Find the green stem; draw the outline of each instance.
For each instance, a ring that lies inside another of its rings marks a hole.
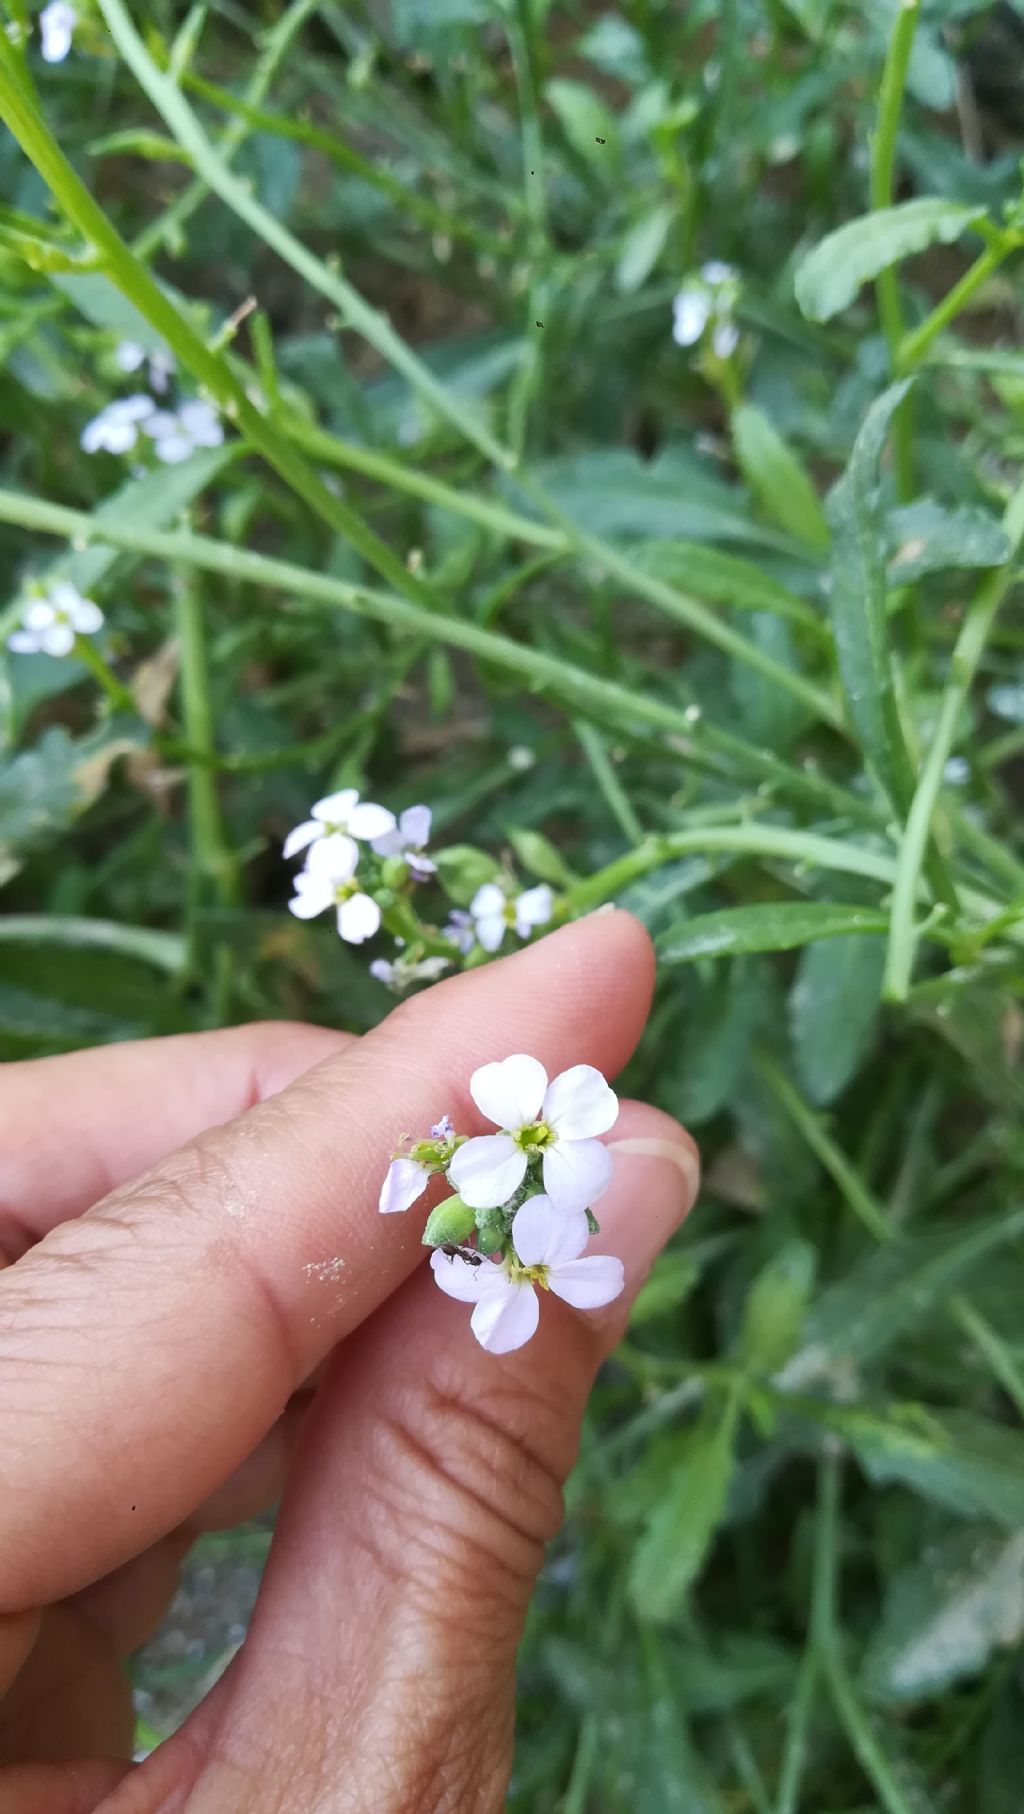
[[[643,842],[644,832],[611,761],[600,733],[594,725],[582,720],[575,720],[573,728],[599,788],[611,814],[630,843],[635,845]]]
[[[870,195],[872,211],[892,206],[896,149],[908,68],[920,12],[920,0],[899,0],[897,15],[889,45],[880,88],[878,117],[872,145]],[[880,322],[887,345],[891,374],[897,376],[905,326],[898,276],[894,267],[888,267],[876,279],[876,293]],[[902,401],[893,422],[893,446],[899,497],[907,502],[914,494],[913,428],[909,396]]]
[[[822,1661],[823,1674],[830,1691],[834,1707],[862,1770],[871,1783],[886,1814],[914,1814],[914,1809],[901,1788],[894,1769],[858,1696],[852,1679],[839,1653],[838,1645],[834,1642],[823,1650]]]
[[[909,373],[919,365],[936,338],[960,313],[971,299],[1020,243],[1016,235],[1007,234],[990,244],[921,324],[901,338],[895,353],[895,369],[902,374]]]
[[[950,672],[926,758],[909,811],[901,842],[893,898],[883,994],[890,1001],[905,1001],[909,989],[916,943],[914,909],[935,807],[961,714],[997,611],[1014,578],[1011,563],[986,578],[964,620],[951,657]],[[1003,520],[1014,554],[1024,534],[1024,483],[1011,498]]]
[[[133,694],[117,677],[99,650],[88,636],[75,636],[74,655],[87,667],[109,699],[115,710],[128,712],[137,716],[138,710]]]
[[[573,914],[584,913],[613,898],[634,881],[680,856],[718,851],[730,851],[863,876],[890,885],[895,877],[895,861],[891,857],[845,842],[786,827],[750,823],[724,826],[704,825],[647,839],[641,846],[607,865],[569,890],[566,899]]]
[[[173,975],[183,971],[187,957],[185,941],[177,934],[110,921],[58,915],[1,915],[0,920],[0,942],[66,946],[73,948],[110,951],[133,958]]]
[[[1024,1420],[1024,1377],[1003,1340],[969,1299],[957,1293],[950,1301],[950,1308],[956,1322],[974,1342],[987,1361],[995,1377],[1015,1406],[1020,1416]]]
[[[766,1053],[757,1056],[758,1070],[778,1102],[799,1130],[811,1150],[836,1184],[849,1207],[873,1236],[883,1243],[892,1238],[894,1232],[885,1213],[854,1167],[826,1131],[820,1119],[805,1103],[778,1065]]]
[[[189,941],[193,964],[196,958],[198,920],[209,899],[225,910],[238,904],[239,897],[237,864],[226,839],[212,764],[215,755],[214,718],[210,697],[202,607],[194,575],[186,572],[175,584],[176,621],[180,652],[180,686],[183,724],[187,742],[197,755],[188,764],[189,821],[192,858],[189,895]],[[222,1025],[229,1016],[234,957],[230,945],[223,941],[214,948],[209,1000],[211,1022]]]

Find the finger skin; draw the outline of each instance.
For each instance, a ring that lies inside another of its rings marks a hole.
[[[235,1122],[202,1137],[77,1220],[65,1221],[0,1279],[0,1611],[14,1611],[75,1591],[173,1529],[252,1450],[312,1368],[394,1290],[423,1255],[415,1218],[377,1215],[377,1196],[389,1151],[449,1110],[468,1128],[479,1125],[466,1089],[473,1068],[508,1051],[531,1050],[553,1071],[584,1060],[613,1075],[630,1055],[646,1018],[654,967],[647,934],[626,914],[581,921],[492,966],[456,977],[405,1004],[354,1048],[347,1048]]]
[[[30,1765],[3,1772],[0,1783],[4,1798],[2,1805],[5,1814],[95,1814],[132,1766],[112,1761],[91,1761],[70,1766]]]
[[[245,1646],[211,1697],[113,1803],[108,1814],[257,1814],[343,1814],[373,1808],[376,1814],[495,1814],[504,1804],[510,1762],[515,1653],[545,1544],[561,1523],[563,1482],[575,1458],[580,1420],[596,1367],[617,1339],[631,1301],[656,1253],[693,1201],[698,1172],[695,1150],[681,1129],[658,1111],[633,1104],[623,1110],[621,1134],[626,1144],[602,1211],[602,1246],[627,1262],[627,1297],[598,1316],[580,1315],[545,1297],[538,1336],[521,1351],[499,1358],[482,1353],[468,1330],[468,1307],[443,1298],[425,1272],[413,1278],[345,1345],[306,1423],[254,1619]]]
[[[104,1196],[207,1129],[234,1119],[352,1040],[350,1035],[292,1022],[262,1022],[239,1028],[131,1042],[0,1067],[0,1260],[14,1261],[58,1222],[81,1214]]]

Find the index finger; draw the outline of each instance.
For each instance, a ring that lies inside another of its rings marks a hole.
[[[400,1283],[422,1254],[420,1218],[378,1217],[377,1196],[390,1149],[450,1111],[467,1127],[477,1122],[466,1088],[471,1071],[486,1060],[527,1049],[553,1070],[585,1060],[614,1075],[632,1051],[647,1015],[653,962],[646,934],[629,915],[592,916],[490,967],[456,977],[403,1005],[355,1048],[346,1049],[239,1119],[198,1139],[79,1219],[62,1224],[0,1278],[0,1613],[75,1590],[156,1539],[183,1518],[251,1451],[302,1378]]]

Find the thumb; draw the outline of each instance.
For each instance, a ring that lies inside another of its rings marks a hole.
[[[188,1806],[199,1814],[268,1809],[293,1814],[316,1807],[497,1809],[503,1806],[510,1763],[515,1653],[544,1548],[562,1520],[562,1485],[575,1457],[581,1417],[595,1372],[621,1331],[628,1307],[658,1250],[691,1206],[699,1174],[695,1147],[681,1128],[656,1110],[626,1104],[616,1131],[614,1180],[601,1202],[601,1246],[624,1257],[626,1295],[599,1317],[583,1316],[546,1296],[538,1336],[523,1349],[500,1358],[481,1351],[468,1331],[468,1307],[441,1297],[426,1266],[347,1345],[307,1425],[250,1635],[228,1676],[181,1734],[158,1754],[162,1772],[203,1750],[206,1760]],[[160,1805],[141,1795],[140,1810]]]

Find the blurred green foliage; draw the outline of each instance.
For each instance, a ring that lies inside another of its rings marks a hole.
[[[649,924],[663,958],[650,1028],[625,1084],[692,1123],[706,1155],[703,1204],[642,1293],[629,1338],[602,1377],[523,1651],[513,1811],[697,1814],[1005,1813],[1017,1808],[1024,1630],[1024,1370],[1021,1191],[1024,647],[1017,582],[1024,391],[1018,303],[1023,9],[986,0],[867,5],[848,0],[433,0],[184,8],[151,0],[139,40],[116,0],[98,0],[59,66],[10,46],[1,62],[0,338],[6,629],[30,580],[69,575],[104,606],[108,695],[84,663],[23,655],[0,666],[0,1049],[7,1058],[270,1013],[367,1028],[389,1005],[360,953],[286,917],[280,838],[327,786],[362,783],[393,807],[429,800],[443,840],[504,852],[588,905],[612,892]],[[82,427],[127,381],[113,359],[125,335],[154,351],[167,339],[237,427],[224,446],[158,472],[78,448]],[[737,345],[672,341],[673,299],[711,259],[731,265]],[[64,211],[15,138],[45,165],[47,126],[159,288],[95,241],[59,163],[48,168]]]

